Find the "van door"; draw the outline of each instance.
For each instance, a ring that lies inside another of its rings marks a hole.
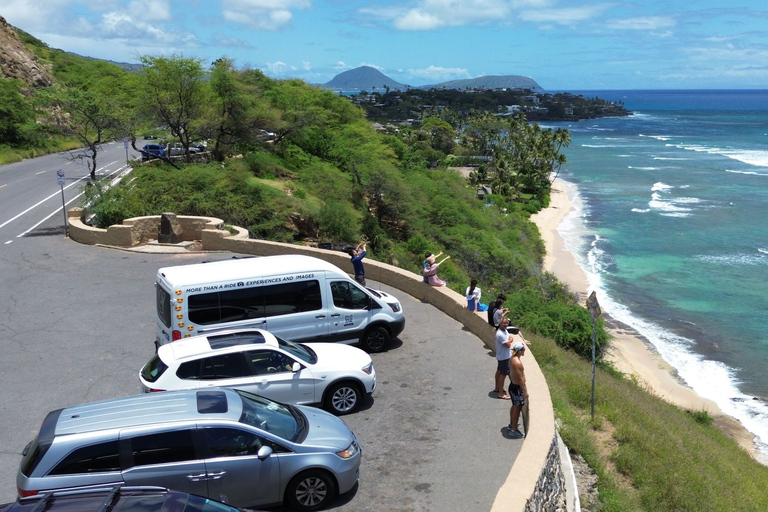
[[[209,497],[216,500],[223,501],[240,508],[272,504],[282,501],[280,494],[280,456],[276,452],[261,461],[256,454],[263,445],[274,446],[271,442],[248,430],[232,427],[205,427],[200,429],[204,434],[208,448],[206,459],[206,470],[208,475]]]
[[[122,476],[126,485],[156,485],[208,497],[208,487],[205,460],[198,455],[193,438],[194,428],[185,427],[178,429],[160,432],[120,434],[121,458],[125,461]]]
[[[370,321],[371,314],[370,307],[371,298],[367,293],[350,280],[328,278],[328,285],[332,301],[332,306],[329,310],[330,316],[330,336],[333,341],[352,343],[359,341]]]
[[[277,284],[262,287],[267,330],[291,341],[302,342],[323,341],[329,334],[329,322],[328,313],[323,301],[321,285],[324,281],[324,274],[312,273],[313,279],[298,281],[290,281],[294,276],[285,276],[281,278],[286,280]]]

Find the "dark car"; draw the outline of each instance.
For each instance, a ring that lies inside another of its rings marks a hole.
[[[115,486],[87,489],[76,489],[42,493],[34,496],[22,498],[0,509],[0,512],[28,512],[39,511],[62,512],[224,512],[238,512],[238,509],[222,503],[184,492],[172,491],[162,487],[146,486]]]
[[[162,157],[166,157],[166,151],[163,145],[153,143],[143,145],[141,152],[143,160],[148,160],[153,158]]]

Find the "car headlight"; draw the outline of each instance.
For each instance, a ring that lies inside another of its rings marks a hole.
[[[356,442],[353,441],[346,449],[335,453],[339,456],[344,459],[348,459],[354,457],[359,451],[359,447]]]
[[[399,303],[388,303],[388,304],[394,312],[399,312],[401,309],[401,307]]]
[[[373,362],[372,362],[368,364],[361,369],[363,372],[369,375],[373,372]]]

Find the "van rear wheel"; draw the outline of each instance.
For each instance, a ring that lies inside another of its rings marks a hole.
[[[379,352],[385,349],[389,343],[390,339],[390,333],[383,327],[377,326],[379,327],[373,327],[366,331],[361,340],[362,349],[370,353]]]

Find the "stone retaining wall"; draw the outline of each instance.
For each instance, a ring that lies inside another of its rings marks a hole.
[[[82,221],[83,209],[78,207],[68,210],[69,236],[74,240],[81,243],[92,245],[106,245],[122,247],[130,247],[151,241],[157,240],[161,215],[137,217],[124,220],[122,225],[113,225],[106,229],[96,228],[87,225]],[[201,240],[203,230],[209,229],[218,230],[223,226],[223,220],[217,218],[194,216],[176,216],[183,230],[181,241],[194,241]]]

